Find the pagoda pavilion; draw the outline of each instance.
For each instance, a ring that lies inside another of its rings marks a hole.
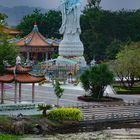
[[[55,41],[48,41],[39,31],[37,24],[35,22],[34,27],[31,33],[30,33],[26,36],[18,41],[17,40],[17,45],[20,46],[19,51],[26,59],[27,61],[32,60],[44,61],[50,59],[51,59],[51,58],[54,53],[58,53],[58,49],[59,43],[54,40]]]
[[[37,83],[41,82],[45,80],[44,74],[31,75],[30,72],[32,69],[32,68],[28,66],[22,67],[24,66],[21,66],[20,58],[19,55],[16,59],[16,65],[11,67],[11,66],[9,67],[5,66],[5,73],[4,75],[0,75],[1,92],[1,104],[5,103],[4,102],[4,84],[6,83],[10,83],[14,82],[15,86],[14,102],[17,103],[17,98],[19,102],[21,102],[22,92],[22,84],[31,83],[32,85],[32,102],[34,102],[35,96],[35,83]],[[19,87],[19,94],[16,93],[18,93],[17,88],[18,85]]]

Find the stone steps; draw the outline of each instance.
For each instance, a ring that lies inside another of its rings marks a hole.
[[[95,118],[96,119],[101,119],[115,117],[133,117],[134,115],[136,116],[140,116],[140,105],[136,105],[132,106],[117,106],[111,107],[113,106],[109,107],[95,107],[97,108],[90,107],[89,108],[87,107],[85,108],[83,107],[79,109],[83,112],[84,115],[84,119],[86,120],[89,119],[93,119],[93,115]]]

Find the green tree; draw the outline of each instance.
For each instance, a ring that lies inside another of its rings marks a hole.
[[[47,112],[45,111],[52,109],[52,105],[48,104],[42,104],[38,105],[38,110],[42,111],[43,116],[46,116],[47,114]]]
[[[17,48],[15,44],[10,44],[8,41],[9,37],[6,33],[5,34],[3,30],[3,26],[4,25],[0,24],[0,74],[3,74],[4,72],[4,66],[3,61],[6,60],[7,60],[9,64],[13,65],[15,64],[15,60],[17,55]],[[5,20],[5,16],[1,16],[3,17],[0,17],[2,20]]]
[[[116,11],[110,11],[104,10],[100,8],[93,8],[95,7],[88,8],[86,7],[81,17],[81,25],[82,31],[81,38],[84,45],[85,53],[85,57],[88,63],[89,62],[94,58],[97,60],[100,59],[106,59],[108,54],[108,49],[114,50],[113,49],[114,45],[111,44],[114,43],[114,40],[117,40],[121,42],[125,43],[129,41],[133,41],[135,42],[139,40],[140,40],[140,14],[140,10],[124,11],[126,10]],[[117,45],[116,43],[117,47],[119,44]]]
[[[114,40],[114,42],[113,40],[109,46],[107,46],[106,51],[107,59],[112,60],[114,60],[116,57],[117,53],[119,53],[119,50],[120,52],[123,47],[124,43],[122,43],[122,42],[118,40]]]
[[[55,94],[57,97],[57,106],[59,106],[59,100],[62,96],[64,91],[65,90],[61,88],[60,85],[59,81],[57,79],[53,85]]]
[[[96,65],[87,70],[81,75],[80,79],[82,83],[82,85],[86,92],[87,90],[93,98],[97,98],[99,99],[103,97],[103,92],[104,94],[105,87],[113,82],[114,78],[113,72],[109,70],[108,66],[105,64],[98,64],[100,65]]]
[[[47,19],[46,24],[47,25],[46,32],[46,36],[47,34],[49,38],[52,37],[57,38],[61,38],[62,36],[61,34],[60,36],[59,29],[61,25],[62,21],[61,11],[60,13],[60,11],[50,10],[46,15],[46,21]]]
[[[88,5],[86,6],[89,6],[91,8],[92,7],[99,8],[99,7],[101,0],[86,0],[88,1]]]
[[[34,10],[32,14],[24,16],[20,23],[17,25],[17,29],[22,30],[20,31],[24,31],[23,32],[22,36],[24,36],[28,34],[32,31],[34,23],[36,22],[38,26],[39,30],[45,37],[48,36],[46,37],[51,37],[60,38],[59,30],[61,23],[61,13],[59,11],[51,10],[46,13],[42,14],[40,10],[36,9],[37,10]]]
[[[7,17],[7,15],[2,13],[0,13],[0,26],[5,24],[5,20]]]
[[[136,81],[135,82],[135,78],[139,78],[140,76],[140,44],[139,42],[135,43],[134,44],[133,42],[128,45],[126,45],[124,49],[117,54],[116,60],[112,62],[112,68],[116,74],[116,75],[119,79],[122,85],[127,88],[132,88]]]

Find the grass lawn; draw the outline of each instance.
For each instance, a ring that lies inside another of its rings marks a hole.
[[[126,88],[122,86],[121,87],[119,83],[115,83],[114,85],[113,83],[113,87],[117,94],[139,94],[140,96],[140,83],[135,84],[131,89]]]
[[[20,137],[18,136],[6,134],[0,134],[0,140],[20,140]]]

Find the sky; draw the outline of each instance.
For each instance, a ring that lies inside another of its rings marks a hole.
[[[32,7],[40,7],[48,9],[57,9],[59,5],[60,1],[61,0],[0,0],[0,5],[4,6],[11,7],[22,5],[22,6],[24,5]],[[102,0],[100,5],[103,9],[110,10],[119,10],[124,8],[125,9],[139,9],[140,7],[140,0]],[[83,6],[86,5],[87,0],[81,0]]]

